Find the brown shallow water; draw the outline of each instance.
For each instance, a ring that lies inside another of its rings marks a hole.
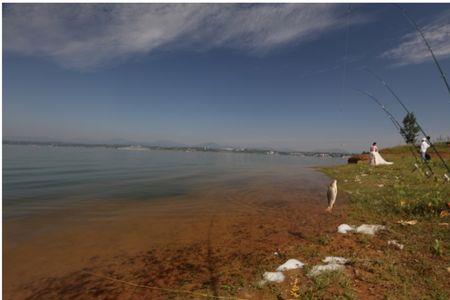
[[[201,294],[220,296],[233,294],[243,298],[270,298],[252,287],[260,280],[263,272],[272,270],[286,259],[282,253],[290,253],[293,247],[299,247],[312,237],[328,232],[333,232],[342,217],[342,202],[338,202],[333,214],[325,214],[327,178],[311,169],[308,176],[288,172],[256,177],[243,184],[208,187],[183,195],[152,201],[99,201],[81,208],[55,211],[24,218],[8,219],[4,221],[3,282],[3,296],[7,299],[130,299],[202,298]],[[116,281],[110,278],[150,287],[139,287]]]

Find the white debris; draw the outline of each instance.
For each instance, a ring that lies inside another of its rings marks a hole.
[[[342,271],[346,268],[343,265],[334,263],[330,263],[332,264],[320,265],[314,266],[312,270],[309,272],[308,276],[313,277],[314,277],[326,272],[337,271]]]
[[[328,256],[324,258],[326,259],[321,260],[325,263],[332,264],[339,264],[343,265],[349,262],[349,260],[345,258],[342,257]]]
[[[388,245],[394,245],[392,246],[399,248],[397,249],[403,250],[404,246],[404,245],[399,243],[395,240],[389,240],[388,243]]]
[[[290,259],[276,269],[276,271],[283,271],[290,270],[294,269],[303,268],[304,264],[304,263],[296,259]]]
[[[350,231],[354,231],[355,229],[355,228],[347,224],[342,224],[338,226],[338,232],[344,234],[345,234]]]
[[[377,231],[385,229],[385,226],[379,225],[375,225],[363,224],[356,228],[356,232],[370,235],[374,235]]]
[[[266,281],[275,282],[279,283],[284,281],[285,277],[283,273],[281,272],[265,272],[263,275],[264,280]]]

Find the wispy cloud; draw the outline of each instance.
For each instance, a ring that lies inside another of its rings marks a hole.
[[[294,43],[298,44],[316,38],[325,32],[345,26],[345,10],[336,5],[326,4],[284,4],[274,5],[262,4],[258,5],[238,4],[109,4],[7,4],[4,10],[4,46],[7,51],[27,55],[47,57],[64,67],[79,70],[88,70],[119,63],[131,57],[148,54],[158,49],[175,49],[181,47],[189,47],[200,50],[222,47],[237,49],[258,54],[265,53],[274,48]],[[361,18],[353,18],[352,22],[362,22]]]
[[[431,59],[431,55],[424,42],[417,31],[414,30],[401,38],[398,45],[386,51],[382,55],[382,57],[390,59],[394,61],[394,66],[400,66],[412,64],[418,64]],[[450,10],[446,10],[432,22],[422,28],[425,36],[437,57],[444,58],[450,57]]]

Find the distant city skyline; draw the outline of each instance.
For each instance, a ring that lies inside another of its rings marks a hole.
[[[382,147],[403,143],[402,139],[380,109],[369,100],[353,90],[360,89],[372,92],[401,120],[405,114],[382,85],[361,69],[368,67],[382,76],[416,115],[423,126],[434,138],[450,135],[450,98],[423,42],[399,10],[388,4],[233,4],[3,4],[3,136],[70,141],[102,141],[122,139],[138,142],[170,141],[187,145],[210,143],[233,146],[300,150],[341,149],[354,152],[365,150],[375,140]],[[445,72],[450,75],[450,4],[402,4],[423,29]]]

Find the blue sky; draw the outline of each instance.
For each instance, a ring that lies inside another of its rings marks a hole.
[[[364,150],[374,140],[382,147],[402,143],[391,123],[372,102],[351,89],[356,88],[370,91],[386,104],[400,120],[404,114],[400,107],[379,83],[360,69],[368,67],[382,76],[417,115],[423,126],[433,137],[450,135],[450,98],[422,41],[396,8],[386,4],[354,4],[347,19],[348,5],[329,4],[313,5],[298,4],[284,5],[160,5],[154,4],[126,5],[23,5],[8,4],[3,6],[3,133],[5,137],[47,138],[69,141],[107,141],[113,139],[140,141],[170,140],[187,144],[210,142],[233,146],[289,148],[299,150],[331,149],[338,148],[354,151]],[[403,5],[424,30],[444,69],[450,77],[450,4],[431,5]],[[347,28],[350,33],[347,56],[345,50]],[[347,71],[344,83],[344,65]]]

